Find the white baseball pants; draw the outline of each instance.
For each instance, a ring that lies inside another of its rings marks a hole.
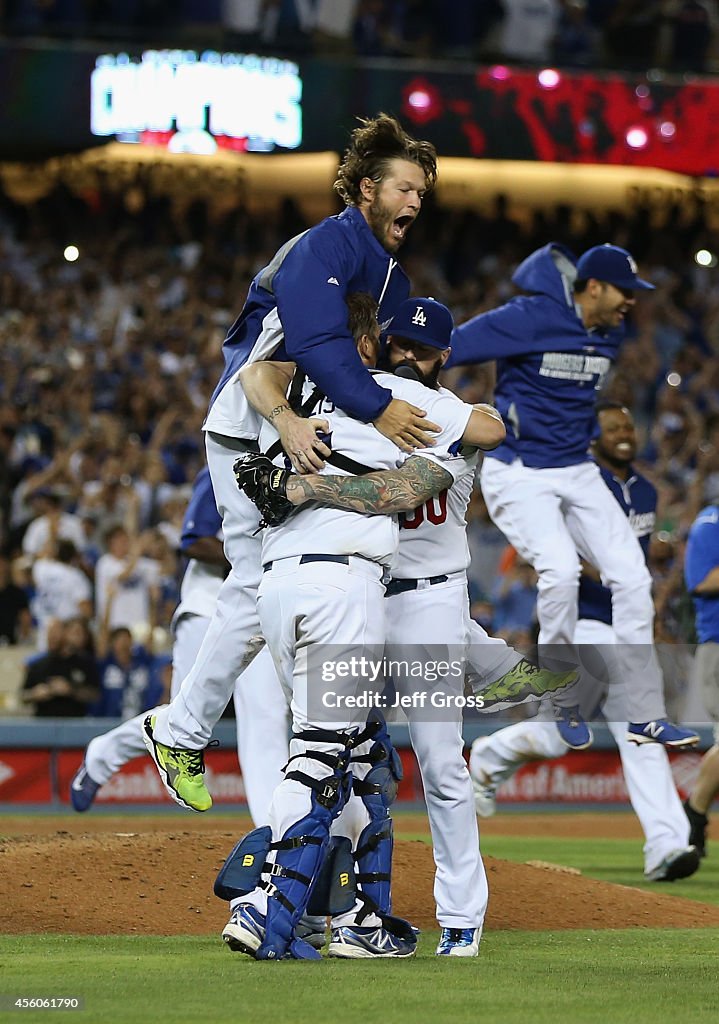
[[[483,925],[488,899],[487,879],[481,857],[472,785],[463,755],[462,709],[431,710],[426,708],[408,712],[410,739],[420,767],[431,831],[436,870],[434,890],[439,926],[455,928],[474,928]],[[414,661],[419,647],[430,647],[423,653],[431,660],[453,660],[459,650],[465,657],[470,627],[466,573],[454,573],[447,582],[421,586],[417,589],[387,597],[387,657],[394,661]],[[490,678],[498,678],[497,665],[510,661],[505,671],[516,663],[518,656],[501,644],[487,646]],[[393,676],[397,691],[407,694],[422,688],[431,691],[434,683],[417,678]],[[463,693],[464,675],[457,679],[457,693]],[[472,638],[475,643],[480,634],[473,630]],[[477,646],[475,655],[484,649]]]
[[[612,627],[594,620],[580,620],[575,631],[575,643],[585,645],[601,645],[602,658],[611,674],[611,681],[602,710],[617,745],[630,801],[645,834],[644,855],[646,873],[651,872],[670,853],[688,845],[689,825],[673,780],[666,749],[659,744],[634,745],[626,740],[627,722],[617,720],[617,710],[625,707],[621,689],[621,677],[612,674],[620,669],[618,661],[612,665],[608,653],[617,640]],[[535,760],[555,758],[567,753],[551,715],[547,714],[506,727],[483,739],[471,762],[473,770],[495,787],[510,778],[523,763]]]
[[[365,726],[368,708],[353,708],[343,703],[344,696],[356,694],[357,676],[338,676],[332,681],[323,682],[318,666],[325,658],[335,666],[372,651],[381,658],[385,638],[384,591],[381,566],[358,556],[351,556],[349,565],[323,561],[300,564],[299,557],[277,559],[262,577],[258,597],[258,607],[264,633],[281,682],[291,706],[294,733],[317,728],[341,732]],[[311,790],[298,780],[282,779],[273,796],[269,820],[273,842],[281,838],[289,828],[311,812]],[[370,818],[361,800],[353,795],[333,825],[332,834],[349,836],[354,848],[362,830]],[[291,739],[290,755],[301,755],[311,750],[337,755],[345,748],[342,743]],[[317,779],[329,775],[328,767],[311,757],[300,757],[292,762],[292,769]],[[267,894],[259,888],[241,900],[252,903],[261,913],[266,913]],[[352,773],[362,779],[370,765],[352,765]],[[336,926],[352,921],[353,911],[334,920]],[[377,926],[380,920],[371,914],[363,924]],[[271,863],[275,853],[271,851],[267,859]]]
[[[257,589],[261,575],[261,537],[254,535],[258,528],[259,514],[257,509],[237,486],[233,471],[234,463],[241,453],[231,439],[219,439],[217,435],[206,433],[207,460],[218,510],[222,518],[224,552],[232,568],[221,587],[211,620],[195,661],[172,702],[158,713],[154,737],[165,745],[187,749],[203,749],[209,741],[214,727],[232,696],[235,681],[247,667],[263,645],[257,609]]]
[[[661,673],[653,643],[653,606],[650,575],[640,546],[623,511],[601,477],[598,467],[591,462],[561,468],[531,469],[517,461],[509,465],[488,457],[483,463],[480,476],[482,491],[491,517],[520,555],[531,563],[539,575],[537,609],[540,628],[539,641],[544,663],[548,668],[565,668],[572,659],[572,645],[577,618],[578,588],[581,556],[599,570],[603,583],[612,590],[612,614],[622,673],[629,682],[623,719],[638,723],[666,717]],[[556,704],[577,703],[570,693],[559,694]]]

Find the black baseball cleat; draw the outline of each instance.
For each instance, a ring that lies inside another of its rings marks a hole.
[[[707,815],[694,809],[691,805],[689,798],[684,802],[683,806],[690,825],[689,844],[694,846],[701,858],[706,857],[706,842],[709,820]]]
[[[674,850],[664,858],[656,868],[644,875],[648,881],[667,882],[672,882],[676,880],[689,877],[697,871],[700,865],[701,859],[697,850],[693,845],[685,848]]]

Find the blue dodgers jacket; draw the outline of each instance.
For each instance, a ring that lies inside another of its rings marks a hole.
[[[589,444],[595,424],[594,403],[623,337],[623,330],[609,332],[587,331],[575,307],[572,288],[576,275],[574,255],[563,246],[552,242],[525,258],[513,275],[513,283],[528,294],[517,296],[502,306],[474,317],[453,330],[452,351],[447,367],[497,360],[497,379],[494,401],[508,428],[505,441],[486,456],[510,463],[519,458],[529,468],[565,467],[587,461]]]
[[[223,344],[225,370],[209,404],[211,405],[231,377],[243,366],[262,331],[265,318],[276,309],[284,332],[284,343],[273,358],[295,361],[335,404],[351,416],[366,422],[374,421],[392,399],[391,392],[377,384],[362,363],[347,324],[346,295],[353,292],[369,292],[379,303],[378,318],[381,324],[391,319],[398,305],[409,296],[409,280],[399,264],[381,247],[358,208],[350,207],[288,241],[253,281],[243,308]]]
[[[649,546],[656,519],[657,491],[653,484],[645,477],[632,468],[626,482],[616,477],[611,471],[600,466],[600,472],[605,482],[627,517],[647,560],[649,553]],[[597,620],[612,625],[612,612],[611,589],[584,575],[580,576],[578,618]]]

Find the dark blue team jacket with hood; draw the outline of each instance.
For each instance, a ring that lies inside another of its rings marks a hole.
[[[510,463],[518,458],[529,468],[565,467],[589,460],[588,450],[595,423],[594,403],[624,335],[623,329],[604,333],[585,329],[575,306],[572,289],[576,274],[574,254],[561,245],[552,242],[525,258],[513,275],[513,283],[528,294],[517,296],[502,306],[479,315],[454,329],[452,336],[452,351],[447,367],[497,360],[495,403],[507,426],[506,440],[486,456]]]
[[[381,324],[389,320],[409,294],[409,281],[403,270],[376,239],[360,211],[352,206],[286,242],[254,279],[243,308],[223,344],[225,370],[211,400],[211,405],[226,383],[246,361],[263,328],[263,320],[276,307],[284,332],[284,344],[272,358],[295,361],[335,404],[351,416],[366,422],[374,421],[392,399],[391,392],[377,384],[362,363],[347,324],[346,296],[353,292],[369,292],[379,303],[378,318]]]

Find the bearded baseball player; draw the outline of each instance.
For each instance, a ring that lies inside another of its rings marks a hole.
[[[236,486],[232,466],[241,452],[256,451],[260,418],[246,402],[238,372],[246,364],[271,357],[296,360],[334,403],[375,428],[406,452],[431,443],[432,427],[423,410],[408,404],[377,383],[362,364],[347,324],[346,294],[363,289],[376,297],[383,318],[389,318],[409,292],[409,282],[395,257],[436,178],[436,152],[431,144],[410,137],[396,120],[384,114],[362,122],[352,134],[334,186],[348,208],[287,242],[253,280],[243,309],[224,342],[225,370],[213,394],[204,426],[208,466],[223,526],[224,550],[231,568],[219,591],[215,609],[196,660],[171,705],[146,719],[144,729],[146,746],[170,795],[185,807],[207,811],[212,801],[203,779],[203,752],[240,676],[263,645],[255,598],[261,575],[257,509]],[[310,421],[296,415],[285,399],[272,415],[293,466],[301,472],[320,467],[327,451]]]
[[[466,568],[468,561],[465,514],[476,470],[476,449],[462,449],[465,466],[452,485],[400,518],[400,542],[387,591],[387,655],[391,663],[418,665],[452,661],[451,651],[463,665],[467,643],[474,643],[473,660],[483,678],[497,680],[496,694],[521,699],[568,683],[568,677],[551,677],[530,665],[502,641],[495,641],[469,619]],[[433,696],[442,698],[443,710],[410,717],[410,736],[420,764],[432,831],[437,872],[435,888],[438,920],[443,929],[437,955],[477,956],[488,890],[480,855],[471,785],[462,753],[461,702],[465,672],[460,671],[448,689],[444,683]],[[391,321],[386,355],[389,367],[398,373],[407,372],[444,396],[457,399],[437,384],[437,376],[448,356],[452,319],[448,309],[431,299],[420,298],[403,303]],[[284,479],[297,505],[310,500],[369,514],[387,510],[387,494],[402,508],[411,507],[400,469],[372,474],[361,479],[328,475]],[[267,385],[268,366],[247,369],[246,376],[260,378],[260,389],[246,381],[247,394],[268,406],[278,399]],[[410,698],[418,683],[393,672],[393,678],[399,697]],[[426,641],[410,657],[406,653],[419,635]],[[421,684],[427,692],[432,688],[428,670]]]
[[[660,668],[653,644],[653,607],[650,578],[638,540],[587,451],[595,423],[594,400],[619,350],[625,316],[635,304],[635,292],[654,289],[639,277],[631,253],[614,245],[599,245],[585,252],[576,263],[569,250],[553,242],[529,256],[514,273],[513,282],[526,293],[455,328],[449,366],[497,360],[496,403],[508,427],[506,440],[483,463],[481,474],[482,491],[492,519],[523,558],[533,565],[539,576],[537,609],[542,663],[549,667],[577,661],[572,647],[577,616],[580,556],[596,567],[611,593],[616,652],[629,685],[624,696],[628,739],[635,744],[660,743],[677,750],[698,743],[698,734],[667,721]],[[559,731],[567,745],[581,749],[591,743],[591,731],[578,714],[576,694],[560,693],[555,703]]]
[[[601,659],[602,671],[595,688],[606,693],[601,709],[619,750],[622,767],[631,803],[645,834],[644,857],[646,878],[651,881],[671,881],[694,874],[700,864],[699,853],[689,841],[689,825],[674,783],[666,750],[661,744],[635,745],[627,739],[627,723],[621,720],[627,683],[616,655],[617,643],[610,590],[602,585],[594,568],[585,564],[579,590],[579,617],[574,637],[588,670]],[[654,524],[657,496],[654,486],[631,465],[638,445],[631,412],[617,403],[601,402],[597,407],[600,433],[590,448],[606,488],[631,525],[646,557]],[[475,788],[477,813],[487,818],[496,810],[495,793],[498,786],[513,775],[521,764],[541,758],[557,757],[564,751],[549,713],[546,721],[532,719],[514,724],[473,742],[470,758],[470,771]],[[593,707],[581,708],[588,717],[594,713]]]
[[[414,954],[416,939],[407,925],[391,918],[390,878],[392,835],[388,808],[397,788],[392,783],[392,763],[376,747],[386,748],[385,732],[366,722],[366,713],[353,704],[358,678],[346,678],[341,669],[369,653],[381,661],[385,642],[384,578],[398,543],[398,523],[393,515],[362,515],[342,509],[312,505],[265,532],[262,555],[264,571],[257,601],[263,628],[281,680],[292,700],[293,736],[285,778],[273,796],[270,832],[249,834],[233,851],[218,880],[220,891],[231,898],[233,912],[222,936],[232,948],[261,959],[308,955],[293,931],[318,880],[334,821],[334,838],[349,840],[357,865],[357,898],[341,908],[334,908],[329,955],[342,958],[401,957]],[[407,460],[404,502],[410,489],[422,500],[450,485],[465,468],[459,449],[462,441],[488,447],[499,442],[505,430],[497,417],[407,379],[377,373],[376,381],[421,408],[442,428],[433,447]],[[320,396],[319,416],[324,417],[333,458],[348,476],[359,467],[395,468],[406,456],[371,427],[351,418]],[[359,338],[358,351],[368,367],[375,364],[379,347],[379,329],[371,296],[352,296],[348,304],[365,308],[365,331]],[[243,387],[250,398],[255,384],[263,400],[268,395],[262,379],[283,369],[266,363],[243,371]],[[227,883],[249,856],[257,863],[257,874],[233,890]],[[331,691],[319,685],[318,666],[330,660],[337,668]],[[305,401],[317,399],[315,385],[304,385]],[[285,368],[285,388],[294,367]],[[260,438],[272,451],[273,438]]]

